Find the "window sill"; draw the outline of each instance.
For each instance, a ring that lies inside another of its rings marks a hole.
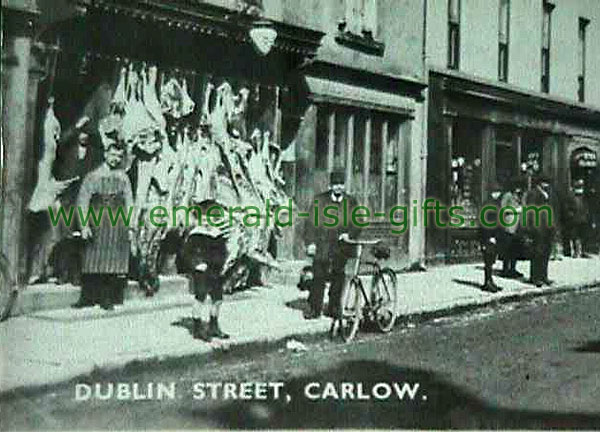
[[[375,40],[368,34],[362,34],[362,35],[340,30],[335,38],[336,42],[341,45],[369,54],[379,56],[383,56],[385,48],[385,45],[381,42]]]

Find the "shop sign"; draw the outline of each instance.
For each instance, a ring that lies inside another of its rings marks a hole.
[[[596,168],[598,165],[597,154],[590,150],[584,149],[586,150],[579,150],[574,153],[572,158],[575,165],[580,168]]]

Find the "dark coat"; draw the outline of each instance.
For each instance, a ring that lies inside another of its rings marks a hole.
[[[534,188],[526,194],[524,207],[523,210],[526,215],[526,225],[525,229],[535,237],[542,237],[550,241],[556,229],[558,211],[554,211],[559,207],[554,201],[551,191],[546,197],[538,188]],[[539,222],[536,217],[536,211],[527,207],[536,207],[539,215]],[[542,208],[547,206],[551,209],[548,211]]]
[[[306,244],[315,244],[317,249],[314,261],[321,262],[332,260],[344,260],[347,256],[351,255],[352,246],[341,244],[338,239],[342,234],[347,233],[351,239],[356,239],[360,231],[360,227],[355,226],[352,222],[352,211],[358,204],[355,198],[345,193],[341,203],[334,202],[331,197],[331,193],[328,191],[320,194],[316,195],[313,201],[318,200],[318,224],[315,224],[314,211],[315,213],[314,204],[310,211],[305,227]],[[331,224],[336,221],[324,215],[325,207],[333,206],[337,212],[333,210],[326,212],[329,214],[337,214],[339,220],[335,227],[324,227],[324,223]],[[346,224],[344,220],[344,211],[347,216]]]
[[[480,217],[484,217],[487,224],[493,225],[493,226],[488,227],[480,223],[480,240],[483,244],[487,244],[492,237],[497,240],[501,231],[499,221],[499,212],[501,205],[501,198],[494,199],[490,196],[481,207],[480,211]],[[493,209],[485,208],[489,206],[493,207]],[[485,209],[485,215],[481,213]]]
[[[573,193],[569,193],[563,203],[563,216],[562,223],[566,225],[570,228],[584,224],[587,224],[589,219],[589,211],[587,201],[583,195],[576,195]]]

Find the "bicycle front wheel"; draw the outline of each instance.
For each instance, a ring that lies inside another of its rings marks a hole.
[[[362,283],[358,277],[354,277],[347,283],[342,292],[341,299],[341,304],[339,320],[340,325],[339,328],[342,338],[346,342],[351,341],[355,336],[359,327],[363,302],[362,299],[363,288]]]
[[[16,299],[18,293],[14,286],[14,282],[10,273],[8,262],[4,257],[0,255],[0,322],[6,320],[9,316]]]
[[[389,268],[384,268],[374,276],[373,285],[373,301],[375,316],[375,321],[380,331],[384,333],[390,332],[394,326],[397,317],[398,305],[398,296],[397,277],[393,270]]]

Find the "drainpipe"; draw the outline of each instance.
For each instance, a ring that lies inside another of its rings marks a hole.
[[[427,190],[427,169],[428,147],[428,97],[428,87],[423,90],[423,108],[421,134],[421,151],[420,155],[421,165],[421,203],[426,198]],[[422,47],[422,69],[425,80],[428,84],[429,78],[429,74],[427,60],[427,46],[428,24],[427,20],[428,4],[428,0],[423,0],[423,24]],[[418,267],[425,269],[426,247],[427,235],[425,227],[423,227],[423,239],[420,247],[419,260]]]

